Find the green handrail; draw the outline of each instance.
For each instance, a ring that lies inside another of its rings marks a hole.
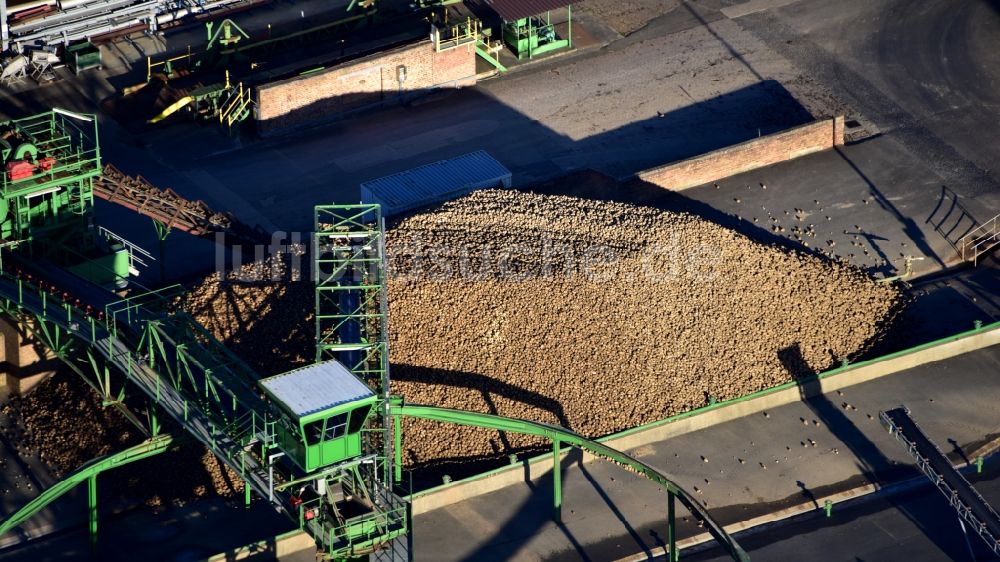
[[[429,406],[401,404],[397,402],[390,405],[390,415],[394,418],[404,416],[454,424],[486,428],[538,436],[551,440],[555,446],[558,459],[558,444],[562,443],[574,446],[621,465],[654,482],[666,489],[670,498],[676,496],[685,507],[697,518],[703,521],[711,534],[735,561],[746,562],[750,560],[749,556],[731,536],[709,514],[691,495],[658,470],[618,450],[580,435],[564,427],[543,423],[482,413]],[[676,560],[677,550],[671,547],[671,558]],[[556,490],[557,504],[559,503],[560,491]],[[670,530],[673,535],[673,521],[670,521]],[[400,449],[398,442],[395,448],[397,455]],[[559,467],[557,463],[553,470],[559,472]]]
[[[175,441],[172,435],[162,434],[145,441],[126,450],[89,461],[78,469],[49,488],[0,523],[0,535],[6,534],[45,507],[72,489],[77,485],[109,469],[149,457],[164,451]]]

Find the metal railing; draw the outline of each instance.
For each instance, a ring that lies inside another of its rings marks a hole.
[[[1000,213],[991,219],[978,226],[959,240],[959,250],[963,261],[971,261],[974,265],[978,265],[978,258],[982,255],[996,247],[1000,242]]]
[[[153,62],[151,57],[147,55],[147,82],[151,81],[154,70],[163,67],[163,74],[169,78],[173,73],[175,63],[182,61],[186,61],[188,67],[192,66],[193,55],[189,44],[186,53],[168,58],[164,60]]]
[[[153,255],[140,246],[130,241],[102,226],[98,226],[98,232],[104,239],[110,242],[114,242],[122,245],[128,253],[129,259],[129,267],[130,273],[134,276],[139,275],[139,267],[146,268],[149,262],[157,260]]]
[[[439,52],[457,47],[465,44],[474,43],[478,40],[482,30],[482,22],[467,17],[466,20],[453,24],[444,23],[440,25],[436,25],[432,26],[431,37],[435,50]]]
[[[220,110],[219,115],[219,122],[232,129],[233,125],[239,123],[248,116],[246,112],[248,107],[253,103],[250,87],[245,87],[241,81],[236,87],[232,89],[232,93],[230,97]]]
[[[373,508],[370,512],[341,520],[335,519],[323,509],[327,505],[325,497],[321,496],[304,501],[297,506],[299,528],[312,530],[312,535],[318,539],[320,548],[329,556],[353,556],[372,553],[386,546],[394,539],[407,531],[407,503],[398,497],[398,503],[380,508]]]

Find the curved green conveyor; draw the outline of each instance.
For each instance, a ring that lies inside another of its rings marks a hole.
[[[54,485],[50,487],[14,513],[5,518],[0,525],[0,535],[9,532],[49,504],[68,492],[76,486],[96,476],[102,472],[121,465],[140,460],[164,451],[174,442],[174,438],[168,434],[163,434],[151,438],[126,450],[95,459],[90,461]]]
[[[691,495],[658,470],[620,451],[601,443],[582,436],[564,427],[520,419],[508,418],[489,414],[429,406],[394,403],[390,407],[390,414],[396,421],[401,417],[412,417],[454,424],[480,427],[543,437],[552,441],[557,452],[560,444],[569,444],[621,465],[664,487],[670,497],[676,497],[694,516],[703,521],[711,534],[734,560],[745,562],[750,560],[748,555],[730,535],[708,513]],[[557,497],[560,497],[558,469],[553,474]],[[672,501],[669,511],[671,543],[673,543]],[[677,550],[671,547],[671,555],[676,560]],[[401,449],[397,441],[395,449],[398,453]],[[400,435],[397,425],[396,436]]]

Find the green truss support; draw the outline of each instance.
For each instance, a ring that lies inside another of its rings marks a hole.
[[[385,402],[388,398],[389,378],[385,243],[385,234],[380,205],[374,204],[355,205],[327,205],[315,207],[313,249],[313,276],[315,292],[316,361],[337,359],[383,399],[383,406],[370,418],[369,427],[373,431],[381,433],[381,439],[368,444],[366,452],[380,455],[385,461],[379,483],[387,483],[394,474],[391,466],[393,458],[389,419],[385,411]]]
[[[555,501],[555,514],[557,518],[561,507],[560,471],[558,448],[561,444],[567,444],[624,466],[630,470],[656,483],[665,489],[668,495],[668,536],[670,544],[670,556],[676,559],[677,553],[674,540],[674,527],[673,506],[675,497],[698,519],[703,521],[711,534],[735,561],[748,562],[750,557],[711,515],[693,497],[658,470],[624,453],[606,445],[582,436],[564,427],[518,419],[501,417],[495,415],[422,405],[406,405],[394,400],[391,404],[390,413],[393,417],[412,417],[453,424],[485,428],[531,435],[547,438],[553,442]]]
[[[168,434],[163,434],[120,452],[112,454],[90,461],[39,495],[0,523],[0,536],[8,533],[47,506],[83,482],[88,482],[89,528],[92,542],[96,536],[97,526],[97,508],[96,479],[99,474],[105,471],[164,452],[174,443],[174,438]]]
[[[101,395],[105,406],[113,405],[136,427],[146,435],[152,434],[142,422],[124,403],[124,382],[118,391],[114,393],[107,364],[99,361],[88,346],[84,351],[87,361],[83,366],[76,359],[78,346],[74,337],[69,337],[68,331],[63,327],[58,325],[55,320],[68,318],[71,323],[76,317],[71,306],[67,304],[61,305],[63,310],[56,314],[34,314],[20,305],[24,300],[34,294],[36,289],[20,280],[16,280],[16,289],[17,299],[0,297],[0,313],[22,327],[28,335],[36,339],[53,352],[56,357],[85,381],[90,387]],[[92,333],[96,328],[96,320],[89,318],[82,327],[77,324],[79,330],[86,333]]]
[[[398,460],[399,446],[393,439],[392,422],[388,414],[389,372],[386,281],[385,235],[380,205],[375,204],[325,205],[315,207],[312,268],[315,294],[316,361],[338,360],[381,397],[381,403],[367,421],[362,448],[362,456],[376,458],[376,466],[362,476],[371,493],[385,499],[382,516],[388,522],[402,513],[402,503],[392,491],[392,483],[401,484],[401,466]],[[369,542],[356,542],[349,547],[354,554],[406,533],[406,517],[400,517],[402,525],[397,528],[387,524],[385,534]],[[336,559],[342,552],[329,553]]]
[[[313,276],[315,285],[317,360],[337,359],[378,392],[388,388],[388,359],[385,333],[386,329],[384,237],[384,228],[379,205],[330,205],[315,207],[313,262]]]
[[[88,488],[88,523],[90,543],[92,549],[96,549],[97,542],[98,520],[97,478],[97,474],[92,474],[87,478]]]
[[[79,374],[85,373],[68,355],[70,346],[62,343],[77,338],[86,346],[95,377],[82,377],[113,404],[120,407],[147,435],[159,433],[159,412],[165,412],[182,424],[245,479],[253,479],[258,491],[267,490],[259,458],[251,468],[247,457],[252,454],[250,444],[261,442],[265,448],[273,446],[269,439],[273,426],[269,408],[255,388],[256,374],[187,315],[170,311],[178,287],[171,287],[130,297],[107,306],[100,319],[68,304],[48,297],[46,291],[0,271],[0,310],[10,314]],[[150,398],[149,427],[120,403],[124,393],[112,396],[107,368],[111,366],[121,372]]]

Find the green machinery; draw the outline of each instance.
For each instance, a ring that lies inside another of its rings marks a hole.
[[[4,168],[0,186],[2,193],[0,200],[0,244],[7,248],[18,248],[34,257],[49,260],[101,285],[124,285],[129,275],[132,262],[126,243],[105,230],[96,228],[91,219],[94,180],[102,171],[96,120],[93,115],[83,115],[61,110],[54,110],[43,114],[0,123],[0,147]]]
[[[353,376],[338,361],[328,361],[262,380],[260,385],[270,398],[279,405],[283,422],[276,428],[276,439],[280,447],[303,470],[310,471],[361,455],[361,433],[377,397],[366,385]]]
[[[305,462],[326,458],[345,458],[359,450],[359,459],[371,459],[370,464],[347,460],[341,473],[341,491],[367,487],[370,493],[383,498],[387,509],[370,522],[355,521],[349,529],[364,534],[371,532],[370,525],[399,530],[391,539],[406,532],[406,504],[394,495],[392,475],[399,469],[393,462],[393,443],[389,413],[389,378],[387,308],[385,281],[384,227],[379,205],[327,205],[315,207],[312,261],[315,287],[316,359],[318,365],[335,364],[337,368],[363,382],[363,386],[339,385],[345,394],[343,404],[315,416],[299,418],[306,440]],[[310,443],[310,435],[319,435],[321,430],[325,441]],[[402,549],[398,542],[389,551],[394,553]]]
[[[0,235],[7,244],[19,244],[43,240],[62,239],[85,229],[87,215],[93,200],[92,181],[101,171],[99,150],[96,145],[96,123],[92,130],[94,138],[89,138],[80,126],[72,119],[54,112],[0,124],[0,144],[5,171],[0,184],[3,190],[3,198],[0,202]]]
[[[233,20],[226,19],[218,23],[206,22],[206,45],[201,51],[192,51],[190,45],[185,53],[155,62],[147,56],[147,84],[158,74],[168,80],[187,73],[225,69],[225,80],[198,86],[157,115],[149,119],[148,123],[155,124],[182,110],[199,118],[217,119],[232,135],[253,113],[254,104],[250,85],[254,82],[253,76],[258,70],[259,57],[265,57],[274,52],[290,49],[313,42],[329,41],[332,37],[372,20],[377,12],[375,0],[351,1],[346,9],[347,15],[333,21],[290,32],[279,32],[273,37],[269,25],[265,36],[252,37]],[[140,85],[126,89],[126,94],[139,89]],[[230,81],[230,70],[240,79]]]
[[[571,34],[565,38],[559,37],[551,20],[551,13],[547,12],[544,19],[540,16],[532,16],[509,22],[505,21],[503,27],[503,37],[505,42],[512,50],[519,59],[530,58],[572,46]]]
[[[76,75],[86,70],[95,68],[99,69],[103,68],[102,54],[100,48],[96,45],[88,41],[84,41],[66,47],[65,52],[65,58]]]
[[[232,82],[226,69],[224,82],[198,86],[148,120],[148,124],[155,124],[182,110],[196,117],[207,119],[215,119],[232,134],[237,131],[241,123],[252,115],[254,106],[250,89],[241,82]],[[155,63],[147,56],[147,83],[153,79],[154,70],[161,70],[166,80],[175,75],[175,66],[187,66],[189,70],[212,67],[224,67],[236,60],[246,58],[236,50],[241,40],[249,39],[249,35],[232,20],[226,18],[217,26],[211,21],[206,23],[207,45],[204,51],[196,56],[188,47],[187,53]]]
[[[547,10],[543,13],[531,13],[532,8],[537,9],[534,4],[496,3],[487,0],[487,4],[494,8],[502,20],[502,38],[518,59],[531,58],[572,46],[572,0],[557,0],[541,3]],[[557,24],[553,22],[551,9],[566,7],[566,32],[564,37],[557,32]]]

